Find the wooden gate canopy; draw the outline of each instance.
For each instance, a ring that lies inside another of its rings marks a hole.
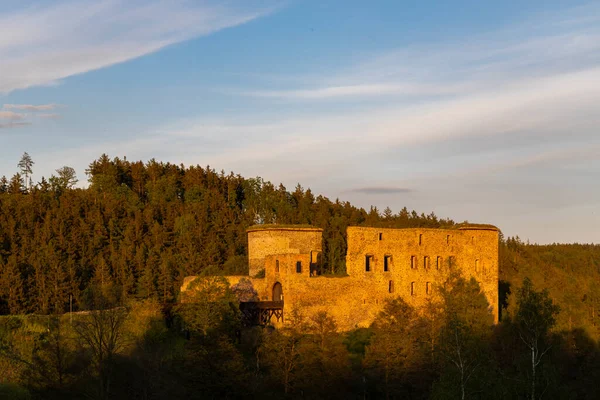
[[[244,302],[240,303],[240,310],[242,314],[242,321],[245,326],[254,326],[259,325],[264,326],[270,324],[274,316],[276,322],[283,322],[283,309],[284,301],[263,301],[261,302]]]

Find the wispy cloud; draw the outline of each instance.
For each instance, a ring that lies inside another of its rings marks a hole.
[[[592,68],[600,64],[600,26],[597,19],[589,16],[600,14],[600,8],[597,4],[565,11],[561,14],[545,15],[529,20],[525,23],[509,26],[502,30],[451,42],[439,42],[427,45],[415,45],[372,55],[368,60],[324,74],[317,78],[307,77],[303,80],[297,77],[299,84],[294,87],[281,86],[279,79],[273,82],[274,88],[239,91],[240,95],[268,98],[304,101],[317,100],[327,100],[338,101],[343,98],[360,100],[383,96],[387,98],[408,99],[417,97],[457,96],[493,90],[504,85],[537,78]]]
[[[46,111],[53,110],[60,107],[64,107],[63,105],[55,104],[50,104],[35,105],[27,104],[3,104],[3,108],[7,110],[15,110],[36,111]]]
[[[0,123],[0,129],[6,129],[17,128],[31,125],[31,123],[29,122],[12,122],[8,123]]]
[[[0,109],[0,120],[10,120],[11,122],[7,124],[2,124],[0,128],[14,128],[32,125],[32,119],[36,118],[47,119],[57,119],[61,118],[61,115],[57,113],[45,113],[39,111],[46,111],[53,110],[57,108],[64,108],[65,106],[57,104],[44,104],[40,105],[22,104],[5,104]],[[16,112],[11,110],[17,110],[22,112]],[[21,121],[17,123],[13,121]]]
[[[11,111],[4,111],[0,110],[0,119],[20,120],[25,118],[25,115]]]
[[[273,7],[258,7],[251,2],[219,3],[155,0],[112,0],[99,2],[90,0],[75,1],[63,0],[55,2],[44,2],[1,14],[0,18],[3,34],[0,39],[0,93],[41,85],[51,85],[64,78],[127,61],[154,52],[172,44],[192,38],[210,34],[219,30],[248,22],[271,11]]]
[[[305,100],[328,99],[337,99],[345,97],[364,97],[387,96],[433,96],[457,94],[467,89],[466,85],[448,85],[444,86],[431,84],[405,83],[398,84],[394,83],[374,83],[370,84],[359,84],[340,86],[328,86],[312,89],[282,90],[261,90],[241,92],[239,94],[247,96],[270,98],[305,99]]]

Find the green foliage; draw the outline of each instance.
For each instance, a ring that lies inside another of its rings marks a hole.
[[[323,247],[322,274],[345,274],[346,229],[350,224],[401,228],[451,226],[454,222],[404,209],[397,214],[381,216],[375,209],[369,212],[338,200],[332,201],[298,185],[291,191],[258,178],[246,179],[238,175],[220,173],[208,167],[193,166],[187,167],[150,160],[147,164],[103,155],[91,163],[86,171],[90,185],[88,189],[72,189],[76,179],[75,172],[65,166],[57,170],[58,175],[29,188],[20,173],[0,183],[0,313],[61,313],[69,310],[72,295],[74,310],[85,309],[86,291],[90,286],[99,285],[112,292],[115,301],[124,302],[128,298],[156,298],[163,304],[174,303],[184,276],[200,275],[211,267],[211,274],[247,274],[247,229],[258,222],[264,224],[313,226],[323,229]]]
[[[232,335],[239,323],[239,302],[230,287],[228,282],[225,278],[217,276],[208,276],[206,277],[199,277],[189,284],[188,289],[182,296],[183,303],[178,305],[173,309],[181,320],[185,329],[193,333],[205,336],[219,334],[227,334]]]
[[[7,400],[28,400],[32,398],[28,390],[24,388],[14,384],[6,383],[0,383],[0,398]]]
[[[568,245],[556,244],[542,246],[526,244],[517,237],[500,241],[500,269],[499,273],[501,301],[507,309],[502,312],[512,314],[516,305],[516,292],[524,278],[529,279],[534,286],[547,290],[547,294],[560,309],[561,313],[556,316],[556,330],[570,330],[581,328],[597,341],[600,337],[600,245],[572,244]]]

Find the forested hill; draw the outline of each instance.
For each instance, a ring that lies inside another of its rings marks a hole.
[[[524,244],[518,237],[502,240],[500,244],[499,265],[500,292],[501,298],[507,291],[514,293],[516,288],[520,285],[524,277],[530,277],[535,287],[547,289],[554,302],[560,306],[561,311],[557,318],[557,329],[568,331],[579,328],[585,329],[588,334],[597,340],[600,340],[600,245],[582,244],[566,244],[536,245]],[[508,293],[506,300],[514,305],[514,297]]]
[[[247,178],[196,166],[185,167],[151,160],[147,164],[103,156],[91,163],[87,172],[90,184],[89,189],[73,189],[68,167],[61,169],[60,174],[26,189],[24,177],[18,174],[0,182],[0,313],[51,313],[67,311],[69,303],[69,295],[73,293],[75,310],[83,307],[86,289],[92,284],[101,285],[117,299],[129,296],[156,297],[163,303],[175,301],[183,277],[198,274],[208,268],[229,273],[247,273],[246,250],[247,245],[246,228],[257,223],[310,224],[324,228],[324,273],[345,273],[344,259],[346,251],[345,232],[348,225],[403,227],[437,227],[454,225],[452,220],[440,220],[433,214],[425,215],[403,209],[395,215],[388,208],[381,214],[375,207],[368,211],[353,206],[347,202],[333,201],[297,186],[292,192],[258,178]]]
[[[346,251],[345,232],[348,225],[392,227],[451,227],[454,221],[403,209],[395,215],[389,208],[381,212],[373,207],[368,211],[337,200],[333,201],[298,186],[291,191],[258,178],[247,178],[197,166],[185,167],[151,160],[147,163],[126,161],[104,155],[91,163],[87,172],[90,183],[89,189],[73,189],[68,176],[50,177],[26,191],[23,177],[17,174],[10,179],[0,179],[0,313],[50,313],[67,311],[70,293],[74,295],[74,309],[83,308],[86,288],[94,284],[102,286],[117,299],[125,297],[154,297],[165,303],[175,301],[183,277],[200,273],[208,268],[213,272],[246,273],[246,228],[256,223],[311,224],[324,229],[324,273],[345,273],[344,259]],[[563,310],[559,318],[559,327],[586,326],[592,335],[597,336],[598,312],[600,301],[600,245],[562,245],[540,246],[524,244],[516,238],[501,239],[500,267],[501,292],[516,286],[528,275],[537,287],[547,288]]]

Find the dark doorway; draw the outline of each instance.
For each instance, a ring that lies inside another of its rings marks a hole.
[[[272,301],[283,301],[283,294],[282,285],[278,282],[276,282],[273,287]]]

